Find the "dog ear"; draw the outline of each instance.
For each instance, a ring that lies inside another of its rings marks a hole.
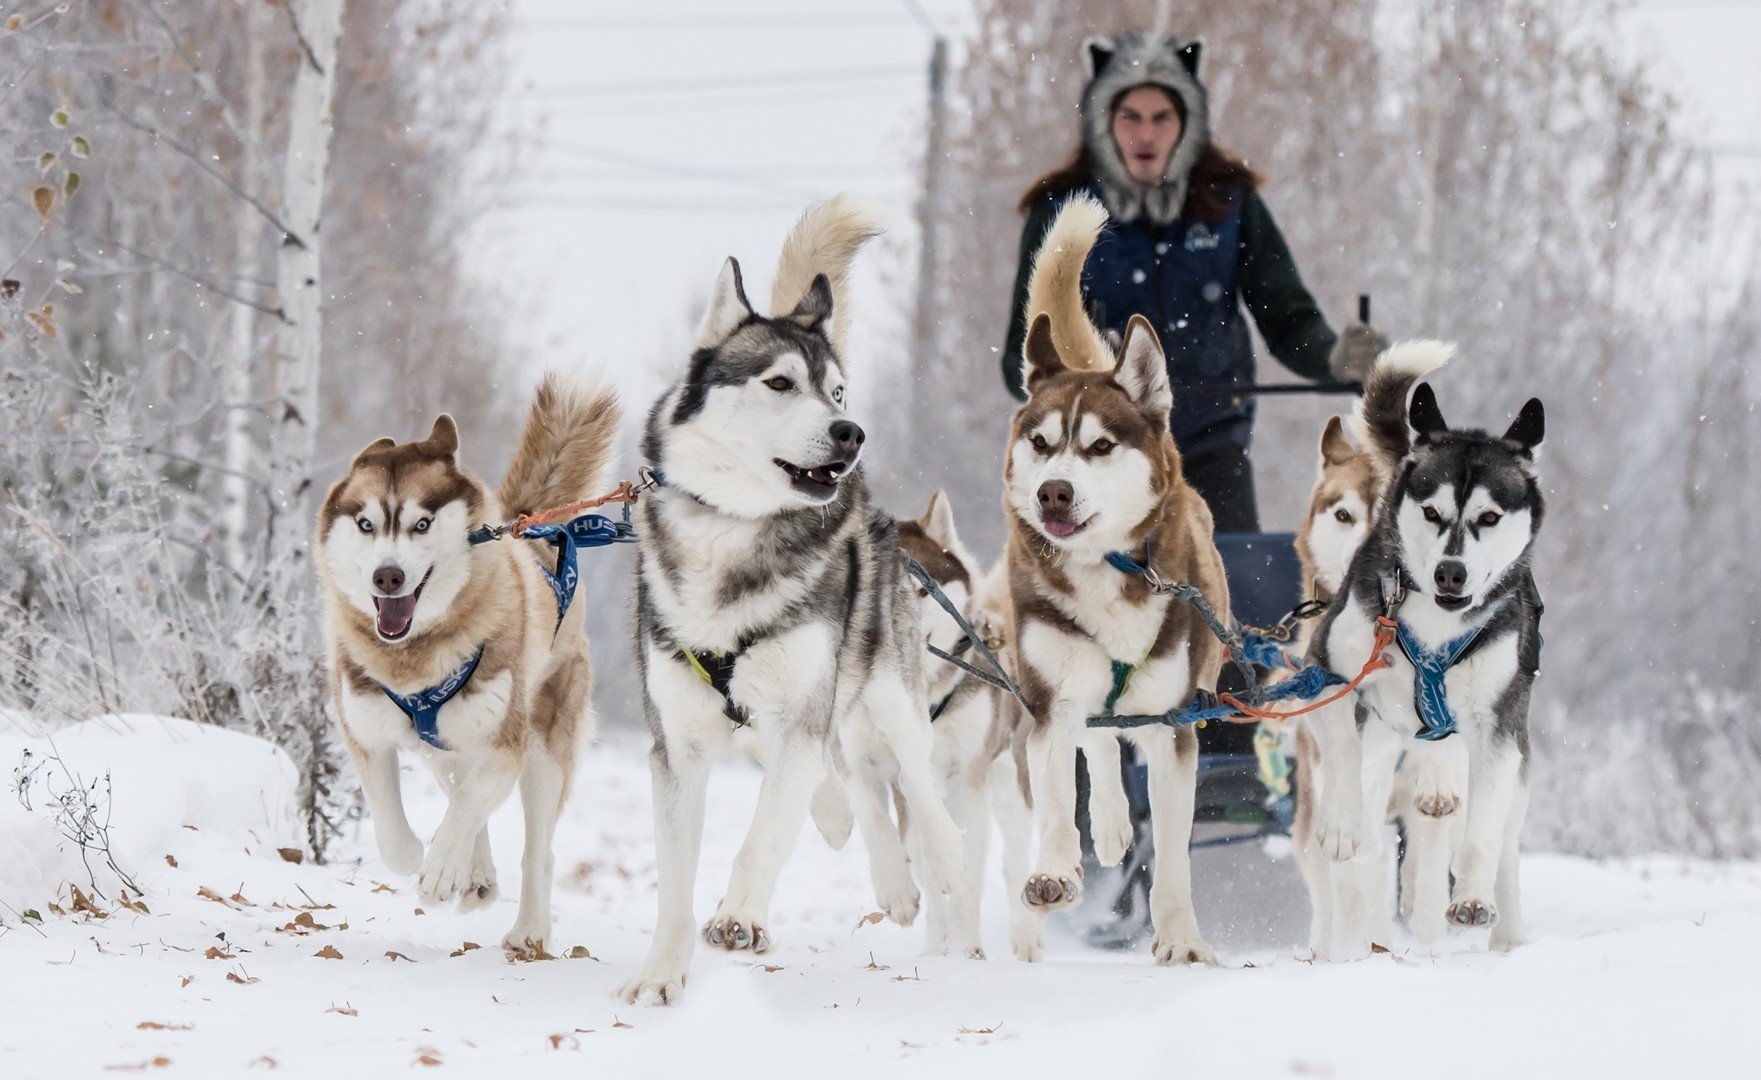
[[[1337,415],[1328,418],[1320,442],[1320,453],[1325,464],[1342,465],[1353,459],[1358,453],[1345,435],[1343,418]]]
[[[1094,35],[1085,39],[1083,43],[1082,55],[1088,79],[1092,81],[1104,70],[1117,51],[1117,45],[1111,38],[1100,35]]]
[[[1066,370],[1066,365],[1057,348],[1053,339],[1049,314],[1043,312],[1034,318],[1023,346],[1023,386],[1030,395],[1036,383]]]
[[[396,440],[390,437],[382,437],[369,444],[358,453],[351,464],[351,469],[360,468],[366,463],[366,459],[379,452],[391,449],[397,445]]]
[[[1448,433],[1448,428],[1446,422],[1437,404],[1434,392],[1428,383],[1421,382],[1415,389],[1409,409],[1409,424],[1421,437]]]
[[[422,448],[437,457],[450,457],[459,452],[459,426],[453,422],[452,413],[442,413],[434,418],[434,426],[428,430],[428,437],[422,440]]]
[[[1145,413],[1167,419],[1173,407],[1173,396],[1168,374],[1166,357],[1153,326],[1142,315],[1133,315],[1127,324],[1119,363],[1112,376]]]
[[[700,349],[713,348],[727,339],[743,322],[752,317],[753,312],[744,292],[741,271],[736,259],[729,257],[724,264],[714,286],[710,300],[697,332],[695,348]]]
[[[1527,452],[1531,453],[1540,446],[1544,438],[1545,425],[1543,403],[1537,398],[1531,398],[1523,407],[1517,417],[1503,436],[1505,440],[1517,443]]]
[[[1202,53],[1202,42],[1195,40],[1176,51],[1176,56],[1195,81],[1199,78],[1199,70]]]
[[[808,291],[788,318],[809,330],[816,330],[831,317],[833,306],[833,296],[828,276],[822,273],[815,276]]]
[[[931,494],[928,507],[922,520],[925,534],[929,539],[944,550],[951,550],[958,542],[951,502],[945,491],[939,488]]]

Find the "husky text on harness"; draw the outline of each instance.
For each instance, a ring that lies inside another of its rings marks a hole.
[[[440,709],[463,689],[475,672],[483,653],[483,646],[479,645],[471,655],[439,684],[411,695],[400,695],[381,685],[386,696],[406,714],[421,740],[435,749],[444,751],[449,749],[439,737],[437,727]]]

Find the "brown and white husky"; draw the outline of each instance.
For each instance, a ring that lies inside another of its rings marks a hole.
[[[1075,903],[1081,895],[1081,857],[1075,817],[1075,750],[1083,748],[1092,777],[1118,776],[1118,737],[1106,730],[1087,733],[1086,718],[1105,712],[1154,715],[1183,704],[1199,689],[1214,689],[1224,651],[1195,610],[1108,563],[1108,553],[1127,552],[1165,580],[1194,584],[1224,621],[1229,618],[1228,592],[1210,512],[1182,475],[1181,460],[1168,428],[1172,397],[1165,356],[1154,329],[1139,315],[1130,320],[1117,357],[1083,310],[1079,281],[1083,264],[1107,218],[1099,202],[1077,196],[1064,204],[1036,256],[1030,281],[1023,381],[1030,398],[1014,415],[1005,468],[1005,508],[1010,530],[1005,556],[1013,608],[1015,669],[1031,711],[1025,739],[1039,844],[1033,872],[1023,886],[1025,903],[1040,913]],[[1194,810],[1198,747],[1194,730],[1151,725],[1126,732],[1147,764],[1157,866],[1150,896],[1154,955],[1160,963],[1216,962],[1199,931],[1192,903],[1188,847]],[[1118,784],[1092,784],[1090,806],[1099,854],[1106,836],[1117,832],[1102,860],[1122,854],[1131,827]]]
[[[930,696],[934,733],[932,764],[949,813],[965,838],[967,891],[951,900],[931,891],[926,898],[929,953],[980,955],[979,914],[983,865],[993,816],[1001,832],[1004,884],[1010,895],[1011,949],[1018,959],[1031,961],[1040,957],[1043,937],[1040,917],[1026,905],[1019,888],[1028,875],[1032,830],[1024,747],[1017,739],[1019,707],[1013,696],[965,674],[954,665],[931,659]],[[941,490],[935,491],[922,518],[899,522],[901,547],[931,574],[996,656],[1007,665],[1010,624],[1007,576],[1001,564],[988,575],[958,536],[951,499]],[[964,633],[926,591],[919,589],[919,604],[926,642],[948,652],[958,653]],[[983,664],[969,651],[965,659],[983,669]]]
[[[485,820],[519,781],[526,826],[519,914],[502,944],[515,953],[540,954],[551,931],[552,840],[580,741],[591,736],[591,674],[581,603],[559,613],[558,595],[546,579],[554,549],[534,539],[472,544],[472,528],[585,498],[601,483],[619,418],[614,394],[600,383],[547,376],[539,388],[524,432],[499,494],[490,491],[458,467],[458,431],[451,416],[439,415],[426,439],[405,443],[381,438],[361,451],[323,503],[316,534],[334,709],[347,749],[359,775],[381,857],[394,874],[416,873],[421,896],[432,904],[457,899],[460,911],[483,907],[498,895]],[[399,750],[413,754],[433,772],[448,796],[448,809],[426,850],[405,816],[399,784]]]

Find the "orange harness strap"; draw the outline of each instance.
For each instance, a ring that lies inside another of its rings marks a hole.
[[[548,524],[565,519],[571,519],[586,511],[611,503],[633,504],[638,499],[630,481],[623,481],[609,493],[598,497],[584,499],[518,517],[513,524],[512,533],[518,537],[528,526]]]
[[[1341,699],[1358,688],[1371,673],[1392,666],[1385,653],[1396,640],[1396,622],[1388,615],[1379,615],[1376,619],[1377,627],[1371,654],[1360,672],[1334,694],[1298,709],[1283,711],[1264,709],[1244,703],[1231,694],[1220,694],[1217,700],[1238,710],[1241,716],[1229,718],[1231,722],[1246,722],[1262,720],[1287,720],[1316,711]]]

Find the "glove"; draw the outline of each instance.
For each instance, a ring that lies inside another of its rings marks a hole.
[[[1347,326],[1340,334],[1329,358],[1329,367],[1333,380],[1341,382],[1355,382],[1362,381],[1379,355],[1388,348],[1390,343],[1387,337],[1369,325],[1358,323]]]

